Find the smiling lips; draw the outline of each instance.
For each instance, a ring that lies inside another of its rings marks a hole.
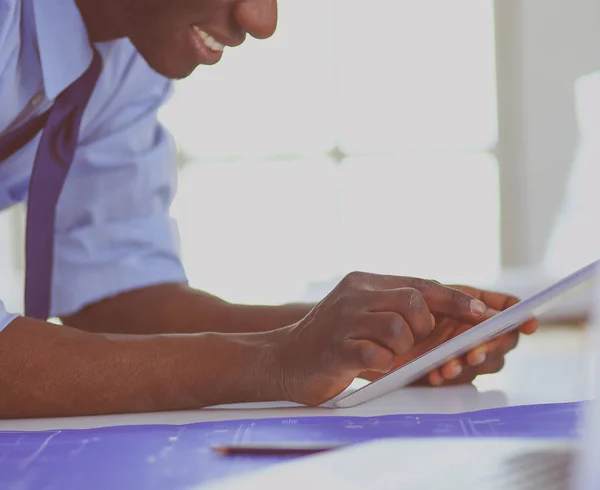
[[[199,28],[197,25],[193,24],[192,29],[195,35],[197,42],[203,43],[208,49],[216,53],[222,53],[225,47],[225,46],[217,41],[207,33]]]

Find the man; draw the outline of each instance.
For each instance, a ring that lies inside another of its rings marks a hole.
[[[267,38],[275,31],[277,14],[274,0],[0,0],[0,208],[28,200],[26,316],[9,315],[0,304],[0,417],[62,416],[197,408],[221,403],[283,399],[317,405],[342,391],[358,375],[377,377],[517,301],[513,298],[464,288],[455,289],[427,280],[351,273],[320,304],[273,307],[233,305],[187,286],[168,212],[174,189],[174,151],[170,140],[155,115],[171,89],[168,79],[188,76],[198,64],[217,63],[225,46],[238,46],[248,33],[257,38]],[[431,373],[424,383],[470,382],[476,375],[500,370],[506,353],[517,345],[518,333],[511,333]],[[50,316],[60,316],[65,326],[55,326],[45,321]],[[520,331],[531,334],[537,326],[530,321]]]

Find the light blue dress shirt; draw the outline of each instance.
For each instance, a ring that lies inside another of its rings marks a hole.
[[[89,304],[125,291],[167,282],[187,282],[179,256],[176,226],[168,212],[176,187],[175,149],[171,138],[157,120],[157,111],[171,92],[171,82],[151,70],[127,39],[95,45],[103,57],[103,71],[83,118],[79,146],[70,172],[61,195],[56,216],[54,268],[51,304],[53,317],[72,313]],[[0,0],[0,134],[23,123],[48,108],[54,98],[81,75],[91,62],[92,52],[81,16],[73,0]],[[0,165],[0,210],[27,199],[28,184],[40,135]],[[15,318],[15,314],[8,313],[0,299],[0,331]]]

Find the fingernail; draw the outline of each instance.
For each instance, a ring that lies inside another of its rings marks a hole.
[[[435,371],[430,374],[429,379],[432,386],[439,386],[443,384],[443,377],[436,371]]]
[[[481,301],[476,299],[472,299],[470,304],[470,308],[471,312],[479,316],[483,315],[486,311],[487,310],[487,306]]]
[[[449,379],[454,379],[461,375],[463,371],[462,365],[458,363],[454,363],[451,369],[451,374]]]
[[[478,349],[474,351],[475,354],[473,358],[472,366],[478,366],[484,363],[486,359],[486,353],[484,349]]]

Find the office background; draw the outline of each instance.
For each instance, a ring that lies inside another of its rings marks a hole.
[[[159,116],[174,135],[179,148],[180,185],[172,213],[179,220],[182,254],[192,284],[232,301],[273,304],[319,297],[347,271],[358,270],[436,278],[441,281],[493,286],[515,271],[526,271],[524,277],[561,275],[600,256],[600,231],[593,215],[600,207],[598,160],[600,156],[600,65],[600,5],[594,0],[373,0],[280,0],[280,25],[275,37],[266,41],[248,40],[243,47],[226,50],[223,60],[215,67],[201,67],[188,79],[177,83],[174,96]],[[0,295],[13,310],[22,309],[23,243],[23,208],[0,213],[0,244]]]

